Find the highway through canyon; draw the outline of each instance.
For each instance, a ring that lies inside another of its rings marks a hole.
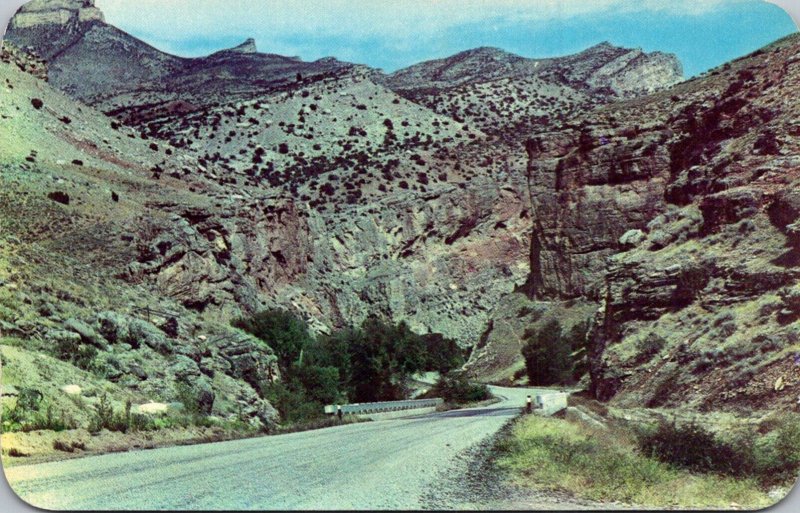
[[[6,476],[14,491],[26,502],[45,509],[199,509],[203,510],[294,509],[437,509],[498,507],[480,489],[488,484],[482,475],[468,477],[470,467],[474,467],[476,450],[491,439],[510,419],[519,414],[528,394],[535,394],[537,390],[493,387],[493,393],[502,400],[489,406],[420,415],[405,418],[345,425],[326,429],[226,442],[112,454],[6,469]],[[543,503],[536,506],[552,507],[564,505]]]

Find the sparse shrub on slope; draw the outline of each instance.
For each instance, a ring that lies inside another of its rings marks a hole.
[[[694,423],[679,427],[674,423],[661,422],[654,430],[640,435],[640,445],[643,452],[647,455],[679,467],[700,472],[712,472],[731,475],[745,475],[753,472],[755,464],[747,444],[741,442],[736,444],[719,440],[709,431],[703,427]]]

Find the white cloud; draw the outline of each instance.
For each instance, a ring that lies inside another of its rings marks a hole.
[[[707,14],[722,4],[757,0],[301,0],[96,0],[96,4],[104,11],[109,22],[142,33],[150,33],[162,41],[177,41],[194,35],[209,38],[227,37],[235,34],[260,36],[272,39],[307,35],[323,37],[341,36],[356,37],[379,37],[384,40],[395,40],[430,36],[450,27],[496,18],[514,21],[546,22],[561,18],[595,15],[608,12],[661,12],[666,14],[695,15]]]

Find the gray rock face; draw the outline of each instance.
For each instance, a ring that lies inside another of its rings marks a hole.
[[[44,25],[54,25],[60,27],[65,27],[70,24],[104,20],[104,16],[100,10],[95,7],[94,0],[31,0],[20,8],[18,12],[11,21],[10,29],[26,29]]]
[[[277,359],[272,350],[265,346],[263,342],[245,333],[239,333],[221,341],[219,350],[222,360],[226,362],[231,375],[242,379],[251,385],[256,390],[260,390],[264,387],[280,379],[280,373],[277,366]]]
[[[257,49],[255,40],[253,38],[249,38],[241,44],[237,46],[225,51],[229,52],[247,54],[257,53]]]
[[[641,134],[633,141],[623,131],[601,126],[592,127],[587,124],[586,128],[555,133],[529,141],[528,147],[530,159],[529,175],[534,224],[531,258],[531,274],[527,289],[532,296],[541,299],[565,299],[579,297],[599,300],[607,257],[619,251],[622,237],[631,230],[644,230],[650,220],[666,208],[664,197],[665,181],[669,175],[669,154],[658,142],[663,134],[657,129]]]

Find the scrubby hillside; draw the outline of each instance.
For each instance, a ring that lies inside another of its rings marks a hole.
[[[3,54],[2,217],[8,295],[2,334],[32,360],[39,351],[67,361],[84,352],[104,366],[88,369],[137,394],[136,401],[177,401],[185,382],[219,416],[243,415],[268,426],[274,419],[259,387],[277,376],[270,348],[228,327],[232,318],[270,308],[287,309],[320,333],[361,323],[371,315],[407,323],[416,333],[439,333],[475,350],[467,369],[483,380],[511,381],[523,378],[521,350],[558,318],[563,336],[575,341],[591,324],[590,355],[580,346],[582,364],[591,363],[593,391],[626,404],[670,405],[681,396],[700,406],[722,404],[719,378],[734,383],[724,397],[739,397],[758,382],[751,403],[762,400],[779,377],[768,365],[793,350],[793,272],[794,199],[784,186],[793,183],[791,147],[793,111],[787,101],[794,76],[794,39],[677,87],[683,72],[675,56],[601,44],[573,56],[532,60],[495,49],[480,48],[390,74],[328,58],[313,62],[260,52],[253,41],[202,58],[185,59],[165,54],[106,23],[91,0],[38,0],[25,6],[11,24]],[[153,335],[152,344],[136,345],[106,326],[108,322]],[[759,350],[775,360],[759,359],[750,349],[757,330],[780,339]],[[793,379],[785,376],[777,388],[793,389]],[[685,341],[696,349],[675,356]],[[726,317],[715,324],[705,312]]]
[[[152,246],[137,234],[173,229],[190,238],[204,237],[188,221],[169,211],[169,205],[203,205],[210,200],[189,189],[213,190],[214,183],[185,184],[167,177],[157,182],[151,178],[151,168],[160,157],[133,130],[116,126],[114,121],[78,103],[13,64],[2,62],[0,67],[3,101],[0,105],[0,175],[3,185],[0,191],[0,323],[3,349],[3,395],[9,398],[35,388],[67,423],[85,426],[93,408],[105,393],[119,412],[127,399],[134,404],[189,402],[203,413],[236,420],[247,420],[267,428],[277,420],[271,405],[259,396],[259,385],[275,378],[273,352],[261,342],[212,318],[199,316],[160,289],[127,280],[128,266]],[[196,254],[195,260],[216,261],[210,246],[204,255]],[[3,61],[11,54],[4,44]]]
[[[586,74],[564,84],[523,77],[532,60],[508,56],[513,65],[488,75],[480,66],[472,72],[497,77],[521,93],[501,110],[477,96],[485,117],[467,121],[447,108],[392,92],[400,87],[376,71],[327,58],[313,63],[258,52],[253,41],[203,58],[188,60],[166,55],[105,23],[90,2],[38,2],[23,9],[9,29],[8,39],[50,59],[50,81],[70,95],[108,113],[145,134],[154,158],[147,167],[153,179],[176,181],[204,197],[201,203],[167,201],[170,214],[189,220],[204,236],[198,240],[172,228],[134,234],[146,242],[122,278],[160,288],[189,309],[228,316],[267,305],[288,308],[307,318],[316,331],[362,322],[370,313],[409,322],[416,331],[445,333],[466,347],[478,340],[497,301],[525,282],[529,269],[530,207],[521,137],[506,137],[535,110],[537,116],[555,118],[591,99],[578,89],[592,90]],[[600,56],[590,51],[586,67],[595,71],[631,52],[619,49]],[[674,61],[663,61],[667,82],[676,80]],[[530,88],[540,89],[543,98],[523,97]],[[468,87],[492,88],[492,84],[473,80]],[[472,53],[481,62],[488,53],[480,48]],[[193,183],[215,183],[220,189],[206,189]],[[213,261],[203,256],[216,252],[224,254]],[[130,67],[143,76],[127,76]],[[580,97],[569,105],[562,98]]]
[[[574,55],[547,59],[529,59],[495,48],[480,48],[463,52],[447,58],[420,63],[393,73],[381,79],[393,90],[438,112],[472,124],[485,131],[507,140],[530,132],[558,127],[564,120],[596,105],[623,98],[635,97],[661,90],[682,80],[682,66],[675,56],[657,52],[647,54],[638,49],[620,48],[605,42]]]

